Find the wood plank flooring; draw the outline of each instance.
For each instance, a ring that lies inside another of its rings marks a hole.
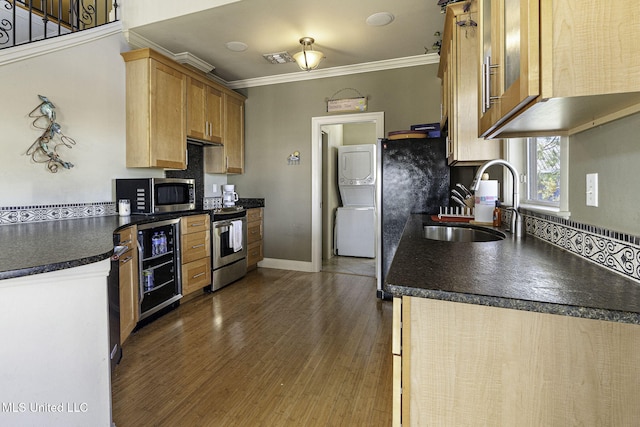
[[[375,278],[330,272],[308,273],[271,269],[256,269],[241,280],[212,294],[200,295],[133,334],[123,345],[124,358],[113,374],[113,418],[117,427],[143,426],[391,426],[392,382],[391,334],[392,303],[375,298]]]

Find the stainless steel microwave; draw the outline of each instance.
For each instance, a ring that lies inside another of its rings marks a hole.
[[[195,210],[195,179],[169,178],[138,178],[136,179],[115,179],[116,200],[128,199],[130,202],[131,214],[157,214],[182,211]]]

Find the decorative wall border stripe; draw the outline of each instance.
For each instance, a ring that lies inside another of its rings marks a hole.
[[[588,225],[550,215],[539,214],[523,210],[525,217],[526,232],[531,235],[575,254],[612,271],[634,280],[640,282],[640,237]]]
[[[90,217],[116,215],[116,206],[115,202],[92,202],[90,203],[58,204],[11,207],[0,207],[0,225],[19,224],[46,221],[52,221]]]

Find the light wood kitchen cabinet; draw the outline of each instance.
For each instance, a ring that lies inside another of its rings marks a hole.
[[[503,426],[526,425],[564,426],[569,425],[634,425],[640,417],[640,408],[636,403],[640,388],[640,326],[629,324],[413,297],[394,298],[393,346],[394,368],[394,425],[436,425],[440,426],[481,425]]]
[[[263,259],[263,208],[252,208],[247,210],[247,264],[249,270],[257,267],[257,263]]]
[[[477,78],[478,68],[478,50],[479,36],[475,26],[458,24],[478,20],[475,2],[469,11],[465,13],[463,3],[448,5],[445,20],[445,24],[438,76],[442,79],[443,91],[443,111],[446,115],[448,132],[447,139],[447,159],[449,165],[473,165],[501,157],[501,142],[497,140],[487,140],[478,137],[478,116],[477,112],[478,94]]]
[[[480,100],[479,104],[480,134],[486,137],[513,137],[565,133],[570,135],[627,115],[640,111],[640,61],[635,44],[640,35],[640,27],[631,23],[630,17],[640,13],[640,4],[634,0],[624,0],[620,2],[586,2],[579,0],[479,0],[480,7],[479,31],[483,36],[480,50],[482,67],[478,75]]]
[[[220,143],[222,142],[223,118],[223,93],[205,82],[191,77],[188,78],[187,107],[187,136],[202,141]]]
[[[211,255],[210,232],[210,218],[208,214],[187,216],[181,218],[181,237],[182,291],[183,297],[201,289],[211,284]]]
[[[223,146],[208,146],[204,147],[204,169],[206,173],[233,174],[239,174],[244,173],[244,102],[245,98],[241,95],[233,93],[224,93],[224,109]]]
[[[226,160],[226,172],[232,174],[240,174],[244,172],[244,97],[235,94],[225,93],[224,100],[224,132],[223,141]]]
[[[187,77],[174,62],[150,49],[141,49],[122,53],[126,66],[126,130],[127,134],[126,167],[150,167],[180,169],[186,169],[186,89]]]
[[[139,319],[139,289],[138,266],[137,235],[137,226],[131,226],[117,233],[119,236],[119,245],[128,247],[126,252],[120,256],[119,262],[119,285],[120,331],[120,344],[124,343],[135,327]]]

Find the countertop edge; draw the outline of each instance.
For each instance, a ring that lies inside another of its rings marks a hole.
[[[633,324],[640,324],[640,313],[566,305],[552,303],[531,301],[508,298],[461,293],[385,284],[384,289],[394,297],[408,296],[435,299],[439,300],[519,310],[550,314],[562,315],[597,320],[601,320]]]
[[[163,214],[161,218],[156,215],[133,215],[129,217],[120,217],[117,215],[107,215],[101,218],[110,218],[114,221],[121,221],[125,219],[130,222],[124,223],[114,223],[114,227],[109,235],[105,237],[105,241],[100,243],[96,243],[96,247],[89,256],[82,257],[41,264],[9,270],[0,271],[0,280],[10,279],[35,275],[55,271],[62,270],[99,262],[110,257],[113,253],[113,234],[128,227],[162,220],[202,214],[210,214],[210,210],[194,210],[167,214]],[[65,222],[91,220],[95,220],[96,217],[91,217],[89,218],[79,218],[60,220]],[[4,225],[1,227],[14,227],[14,225]],[[50,223],[56,221],[46,221]]]
[[[104,253],[90,256],[75,260],[65,261],[25,268],[0,272],[0,280],[24,277],[61,270],[77,267],[94,263],[107,259],[113,254],[113,248]]]

